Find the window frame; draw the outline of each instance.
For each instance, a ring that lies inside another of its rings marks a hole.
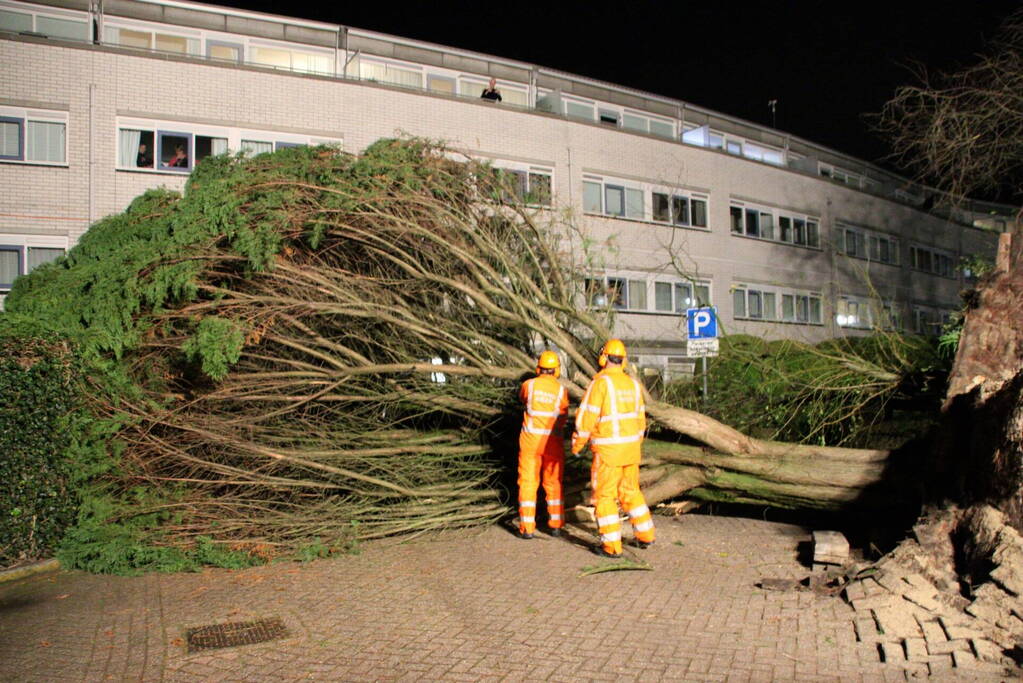
[[[877,263],[897,267],[901,265],[900,245],[900,239],[887,233],[839,221],[835,222],[835,230],[841,241],[839,253],[847,257],[865,260],[870,263]],[[887,245],[888,258],[882,258],[883,245]],[[852,238],[853,251],[850,253],[850,234]],[[873,254],[875,244],[877,248],[877,257]]]
[[[514,199],[521,202],[530,207],[543,208],[549,208],[553,206],[554,185],[554,166],[546,166],[496,159],[490,162],[492,170],[496,173],[506,173],[515,175],[517,179],[513,185],[514,191]],[[547,178],[546,186],[542,191],[534,187],[540,177]]]
[[[678,188],[670,188],[647,182],[620,179],[612,177],[584,174],[582,198],[584,214],[605,216],[611,218],[649,223],[663,226],[694,229],[708,230],[708,213],[709,195]],[[622,213],[609,212],[608,191],[622,193]],[[600,210],[587,205],[587,185],[599,188]],[[665,197],[668,205],[666,220],[657,210],[657,196]],[[686,206],[686,215],[683,221],[678,209],[682,203]],[[640,197],[642,201],[641,215],[636,213],[640,208]]]
[[[957,261],[953,251],[912,243],[909,246],[909,268],[914,271],[948,279],[956,279]],[[922,267],[923,254],[927,255],[928,267]]]
[[[0,154],[0,160],[11,161],[24,161],[25,152],[26,123],[25,119],[9,116],[0,115],[0,123],[16,124],[17,128],[17,154],[14,155]]]
[[[51,39],[80,42],[88,42],[92,40],[92,29],[90,25],[89,13],[70,9],[54,7],[38,8],[34,6],[27,7],[20,5],[1,3],[0,9],[13,13],[26,15],[31,18],[31,26],[29,30],[33,33],[41,35]],[[73,38],[40,30],[40,19],[56,20],[81,24],[84,29],[84,38]]]
[[[18,272],[15,278],[20,277],[30,272],[28,256],[29,250],[38,248],[60,250],[65,256],[69,247],[68,238],[63,236],[15,234],[0,234],[0,251],[17,253],[18,262]],[[12,289],[14,282],[6,283],[0,283],[0,311],[4,310],[2,302],[5,297]]]
[[[823,299],[821,293],[813,291],[774,287],[745,283],[737,283],[732,286],[733,319],[745,321],[812,325],[823,326]],[[786,299],[790,302],[792,313],[791,317],[786,316]],[[752,301],[756,301],[758,314],[754,315]],[[800,317],[801,310],[805,310],[805,320]],[[741,310],[739,305],[741,297]]]
[[[246,60],[245,44],[236,42],[207,37],[204,41],[205,53],[204,51],[205,58],[215,63],[224,64],[244,64]],[[213,47],[226,47],[238,50],[238,56],[236,60],[231,60],[212,56],[211,52]]]
[[[189,132],[158,129],[155,133],[154,144],[156,149],[154,151],[154,167],[158,167],[162,171],[168,172],[190,174],[194,167],[194,134]],[[186,139],[186,147],[187,165],[183,167],[163,166],[162,156],[164,141],[166,137],[182,137]]]
[[[0,162],[40,166],[63,167],[68,167],[69,143],[69,112],[62,110],[53,110],[38,108],[29,108],[0,105],[0,122],[16,124],[18,128],[18,155],[0,155]],[[32,123],[49,124],[55,124],[63,127],[63,147],[61,151],[62,159],[57,161],[31,158],[33,151],[30,139],[29,129]]]
[[[610,308],[623,313],[683,317],[689,307],[686,301],[681,300],[679,290],[686,290],[686,299],[695,299],[699,306],[712,306],[712,288],[710,280],[700,279],[684,279],[665,277],[649,273],[636,273],[625,271],[616,271],[584,278],[585,302],[587,306],[599,308]],[[668,288],[670,309],[661,308],[657,302],[658,286]],[[619,293],[616,299],[625,303],[617,303],[609,298],[602,303],[595,302],[596,297],[609,296],[612,290]],[[632,304],[639,299],[645,304],[641,307]]]
[[[820,219],[809,214],[798,213],[770,206],[736,200],[731,200],[729,206],[729,231],[731,235],[779,244],[818,250],[822,249],[820,235]],[[756,217],[756,229],[751,229],[750,215]]]
[[[24,274],[25,270],[25,263],[26,257],[24,245],[15,245],[0,241],[0,252],[12,252],[17,254],[18,261],[16,278]],[[14,281],[9,282],[0,282],[0,293],[7,293],[13,287]],[[0,240],[4,239],[2,236]]]
[[[241,148],[241,140],[257,140],[269,143],[274,151],[284,147],[323,144],[343,144],[343,139],[330,139],[312,135],[214,125],[167,120],[144,119],[131,117],[116,117],[114,125],[116,140],[114,170],[179,176],[190,174],[201,159],[197,158],[197,138],[226,139],[227,153],[237,153]],[[151,135],[153,140],[151,153],[153,165],[144,167],[122,164],[122,131],[131,131]],[[184,137],[188,142],[186,153],[189,162],[187,167],[161,167],[160,152],[163,138],[167,136]]]

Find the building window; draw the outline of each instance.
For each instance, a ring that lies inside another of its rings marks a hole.
[[[86,17],[83,13],[80,18],[73,18],[69,15],[60,17],[33,12],[17,12],[0,9],[0,30],[14,33],[29,32],[37,33],[50,37],[72,40],[85,41],[90,39],[89,25]]]
[[[157,135],[157,147],[156,162],[160,169],[186,173],[191,170],[193,156],[191,148],[192,137],[189,133],[159,131]]]
[[[630,186],[626,183],[588,176],[583,183],[583,202],[584,212],[640,220],[647,220],[681,226],[707,227],[707,197],[681,194],[651,189],[647,186]]]
[[[819,227],[817,219],[800,215],[785,213],[775,209],[753,207],[738,203],[730,205],[730,228],[732,233],[754,238],[816,248],[820,247]]]
[[[838,225],[838,232],[841,252],[848,256],[891,265],[899,265],[899,243],[897,239],[884,234],[864,229]]]
[[[656,281],[654,285],[655,291],[655,310],[659,312],[681,314],[690,308],[710,305],[710,289],[708,283],[674,282]]]
[[[775,292],[751,287],[740,287],[733,290],[733,313],[735,318],[746,318],[756,320],[777,320],[777,296]]]
[[[107,42],[126,47],[145,50],[152,50],[166,53],[200,55],[200,41],[198,37],[180,34],[175,34],[138,27],[112,26],[108,24],[105,30]]]
[[[419,70],[408,68],[402,68],[401,66],[361,59],[359,69],[359,74],[362,79],[412,88],[423,88],[423,73]],[[332,64],[328,70],[325,62],[322,67],[328,72],[333,71]]]
[[[818,294],[789,293],[755,286],[737,285],[733,290],[733,316],[737,319],[795,322],[813,324],[821,324],[821,300]]]
[[[625,188],[619,186],[605,185],[604,192],[604,213],[608,215],[617,216],[626,216],[625,205]]]
[[[598,119],[599,123],[617,128],[619,124],[619,114],[613,111],[602,109],[600,109]]]
[[[935,308],[919,306],[915,306],[912,311],[913,315],[913,332],[927,336],[937,336],[941,334],[943,328],[951,319],[951,312]]]
[[[16,278],[31,271],[40,265],[56,260],[65,253],[65,248],[61,246],[56,246],[57,242],[66,244],[66,238],[41,237],[28,237],[0,236],[0,310],[4,309],[2,303],[11,289]],[[13,238],[21,243],[9,244],[3,244],[3,240]]]
[[[884,302],[857,297],[843,296],[836,301],[835,321],[838,326],[843,327],[865,329],[897,329],[899,325],[899,317],[895,308],[891,302]]]
[[[549,207],[552,201],[552,170],[533,167],[527,168],[513,168],[495,167],[494,172],[494,179],[497,186],[501,188],[505,200],[510,201],[517,200],[529,205]]]
[[[21,160],[24,158],[23,151],[23,120],[11,117],[0,117],[0,159]]]
[[[580,119],[592,122],[595,120],[595,110],[593,104],[586,104],[570,100],[565,100],[565,113],[568,117]]]
[[[659,281],[653,282],[653,308],[650,307],[649,290],[650,282],[642,277],[634,278],[622,275],[599,278],[589,278],[585,280],[586,301],[589,306],[600,308],[610,307],[620,310],[632,312],[655,312],[675,315],[684,314],[687,308],[710,305],[710,293],[709,282]]]
[[[63,112],[51,112],[0,106],[0,160],[29,162],[45,164],[66,164],[67,144],[67,114]]]
[[[632,130],[651,134],[670,139],[674,139],[674,126],[672,122],[654,118],[639,114],[626,112],[622,115],[622,127],[627,130]]]
[[[22,274],[22,247],[4,246],[0,245],[0,290],[5,292],[10,290],[15,279]]]
[[[948,278],[955,278],[954,260],[951,253],[935,249],[912,245],[910,249],[910,267],[916,270]]]
[[[707,227],[706,200],[688,197],[683,195],[672,195],[662,192],[651,192],[653,220],[680,226],[688,226]]]
[[[625,278],[611,277],[605,278],[586,278],[585,283],[586,299],[589,306],[597,308],[605,308],[610,307],[618,309],[624,309],[628,307],[628,282]]]
[[[240,151],[250,156],[255,156],[260,154],[269,153],[274,151],[274,146],[273,141],[245,139],[241,139]]]
[[[309,136],[287,133],[263,132],[176,122],[147,121],[136,119],[126,120],[118,126],[117,169],[139,169],[175,173],[189,173],[195,164],[209,156],[225,154],[231,151],[243,151],[251,155],[274,151],[281,148],[323,143],[335,143],[340,141],[315,139]]]

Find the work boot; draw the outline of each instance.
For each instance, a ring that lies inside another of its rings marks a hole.
[[[637,540],[636,539],[635,544],[639,549],[646,549],[653,545],[656,541],[649,541],[649,542]]]
[[[562,529],[560,528],[551,528],[549,531],[550,536],[555,537],[560,537],[562,534]]]
[[[611,553],[607,551],[601,546],[594,546],[594,553],[599,556],[608,558],[613,559],[621,559],[624,555],[621,553]]]
[[[529,533],[519,532],[519,534],[518,534],[520,538],[526,540],[533,539],[534,537],[533,533]]]

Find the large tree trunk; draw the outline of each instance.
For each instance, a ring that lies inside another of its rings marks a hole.
[[[1017,531],[1023,531],[1023,462],[1023,292],[1023,234],[1004,233],[1000,238],[995,275],[977,294],[974,308],[967,313],[943,411],[942,437],[939,441],[936,491],[964,505],[986,502],[1005,513],[1008,521]]]

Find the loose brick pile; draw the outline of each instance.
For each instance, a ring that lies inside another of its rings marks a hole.
[[[1019,675],[1015,662],[1005,653],[1023,642],[1023,541],[995,509],[984,507],[957,517],[957,511],[946,511],[916,526],[916,538],[905,543],[876,565],[873,575],[848,584],[843,595],[854,609],[857,640],[877,645],[880,661],[901,664],[909,675],[947,675],[953,672]],[[973,600],[961,596],[956,575],[950,530],[965,524],[975,536],[978,548],[989,554],[995,567],[988,580],[973,591]]]

